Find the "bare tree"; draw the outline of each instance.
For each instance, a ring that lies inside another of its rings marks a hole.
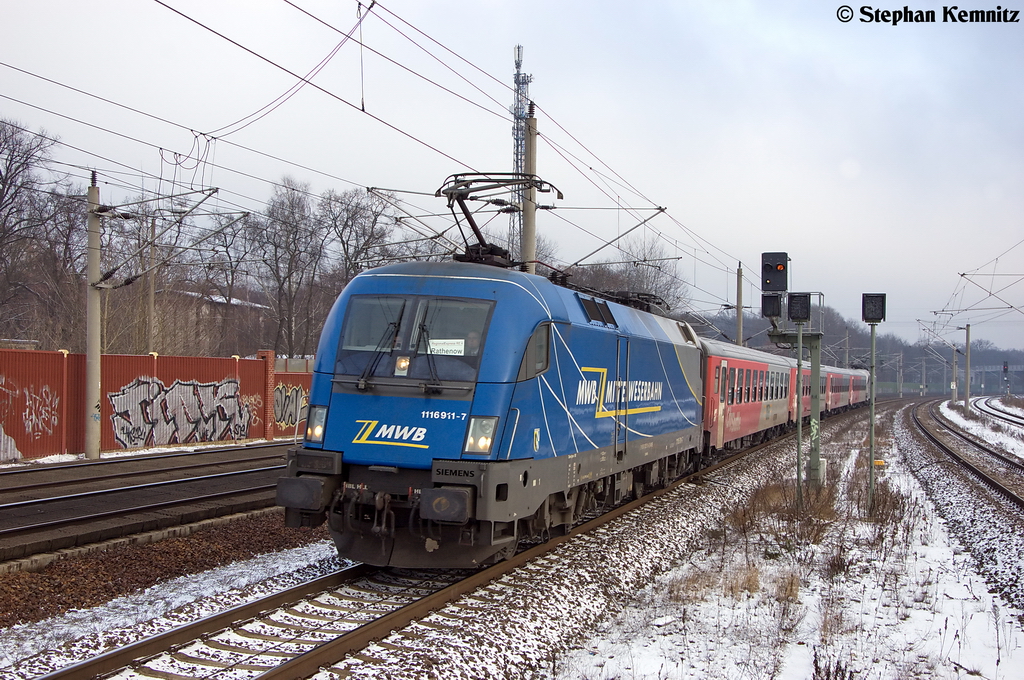
[[[330,249],[336,252],[334,271],[343,286],[361,271],[393,261],[399,253],[398,246],[389,245],[395,231],[396,220],[388,202],[378,196],[354,189],[340,193],[330,190],[322,194],[316,208],[316,217],[331,233]]]
[[[609,259],[590,265],[577,266],[571,270],[572,283],[599,291],[644,293],[656,295],[664,300],[673,309],[681,305],[689,296],[688,285],[677,275],[676,260],[670,257],[660,243],[651,239],[634,239],[623,242],[620,252],[623,259]]]
[[[47,193],[55,184],[44,177],[45,165],[55,141],[42,132],[33,134],[14,121],[0,119],[0,307],[4,313],[0,315],[0,336],[15,338],[23,335],[29,328],[29,310],[25,307],[31,300],[25,296],[23,276],[28,270],[27,263],[31,256],[33,240],[47,219]]]
[[[313,329],[319,330],[325,311],[312,314],[313,298],[303,298],[313,294],[313,284],[325,263],[324,254],[329,232],[314,216],[308,185],[286,177],[275,189],[264,214],[252,217],[246,225],[246,233],[252,244],[253,253],[258,260],[259,284],[267,298],[276,326],[274,349],[291,357],[311,354],[315,350]]]
[[[52,193],[44,197],[47,205],[45,212],[49,217],[44,229],[39,229],[25,252],[25,259],[18,282],[19,298],[24,304],[23,316],[27,333],[39,341],[36,348],[46,350],[67,349],[73,352],[84,352],[85,329],[84,298],[86,255],[86,223],[85,204],[81,196],[83,189],[69,189],[67,193]]]

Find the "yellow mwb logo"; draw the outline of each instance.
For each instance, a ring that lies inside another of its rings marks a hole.
[[[396,425],[380,425],[378,420],[358,420],[355,422],[363,424],[353,443],[360,444],[376,444],[402,446],[427,449],[429,445],[413,443],[423,441],[428,428]],[[368,439],[372,435],[376,439]]]

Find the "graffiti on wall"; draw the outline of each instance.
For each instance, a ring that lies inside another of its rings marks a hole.
[[[276,427],[283,429],[294,429],[296,425],[305,419],[305,410],[308,394],[304,387],[300,385],[286,385],[278,382],[274,391],[274,415]]]
[[[59,422],[59,408],[60,397],[53,392],[48,385],[44,385],[38,392],[34,386],[23,389],[25,405],[23,413],[23,421],[26,433],[35,439],[53,434]]]
[[[177,443],[203,442],[247,438],[254,413],[242,400],[237,379],[226,379],[213,383],[177,380],[167,388],[158,378],[139,377],[116,393],[107,393],[113,408],[112,422],[116,441],[124,447],[158,446]]]
[[[16,460],[20,459],[21,455],[13,438],[4,432],[3,426],[14,407],[15,401],[19,394],[19,390],[4,375],[0,375],[0,461]]]

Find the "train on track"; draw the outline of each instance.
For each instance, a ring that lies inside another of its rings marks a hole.
[[[277,502],[285,508],[287,526],[318,526],[326,521],[341,556],[375,565],[445,568],[484,565],[513,555],[520,541],[542,539],[569,529],[591,511],[643,493],[705,466],[722,452],[774,437],[810,414],[810,369],[805,363],[802,398],[796,398],[796,360],[698,337],[689,325],[648,311],[644,300],[588,294],[522,271],[466,262],[414,262],[387,266],[360,274],[342,291],[325,324],[316,356],[304,443],[289,452],[288,475],[278,481]],[[867,403],[867,371],[822,367],[819,389],[825,415]]]

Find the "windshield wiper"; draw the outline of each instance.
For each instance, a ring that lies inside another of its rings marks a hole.
[[[429,333],[426,323],[421,323],[419,327],[420,333],[420,337],[417,346],[417,354],[419,354],[420,343],[426,339],[426,355],[428,368],[430,376],[430,382],[421,384],[423,391],[428,394],[436,394],[441,393],[441,383],[432,352],[430,346]]]
[[[389,323],[375,349],[373,357],[368,361],[356,384],[357,388],[363,392],[373,385],[368,379],[373,376],[382,358],[386,352],[390,353],[394,338],[397,336],[398,328],[398,321],[390,322]]]

